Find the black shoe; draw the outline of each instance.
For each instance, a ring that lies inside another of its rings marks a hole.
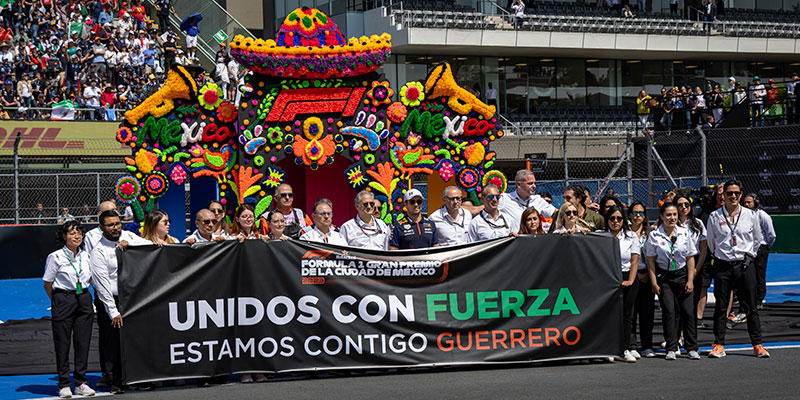
[[[153,389],[153,384],[151,383],[140,383],[142,384],[137,384],[131,385],[131,387],[132,389],[145,391]]]
[[[110,393],[113,394],[123,394],[124,392],[125,391],[121,388],[117,386],[111,385]]]
[[[196,382],[196,386],[199,387],[208,387],[209,385],[209,380],[206,378],[198,378]]]
[[[96,387],[99,388],[105,388],[111,386],[111,379],[109,375],[103,375],[100,380],[96,383]]]

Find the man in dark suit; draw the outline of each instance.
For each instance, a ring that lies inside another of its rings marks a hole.
[[[706,2],[703,6],[702,10],[705,14],[704,19],[706,22],[704,28],[709,35],[711,32],[712,23],[716,20],[717,16],[717,6],[713,0],[706,0]]]

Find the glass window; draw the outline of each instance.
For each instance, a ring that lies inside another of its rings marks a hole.
[[[635,105],[635,99],[643,88],[642,65],[641,60],[624,60],[621,67],[622,73],[622,96],[623,104],[628,105]]]
[[[559,58],[556,63],[557,101],[558,105],[586,105],[586,85],[585,62],[583,59],[565,59]]]
[[[405,56],[397,56],[397,77],[396,77],[398,84],[397,90],[399,91],[401,86],[407,82],[416,81],[422,82],[424,83],[427,76],[428,68],[428,61],[429,57],[423,56],[414,56],[409,55]]]
[[[529,80],[528,101],[531,112],[538,106],[555,104],[556,96],[556,76],[556,64],[554,59],[550,58],[543,58],[539,59],[528,59]]]
[[[402,64],[405,60],[405,55],[391,55],[378,72],[382,71],[390,85],[395,91],[397,97],[399,98],[399,89],[406,81],[399,82],[398,78],[397,67],[398,63]]]
[[[529,77],[528,64],[525,58],[519,57],[510,57],[502,59],[502,71],[500,77],[500,102],[503,107],[503,112],[507,114],[525,114],[529,112],[528,107],[528,91]]]
[[[595,107],[602,106],[617,105],[618,98],[617,91],[617,72],[615,60],[606,60],[588,59],[586,62],[586,76],[585,80],[587,89],[587,104]]]

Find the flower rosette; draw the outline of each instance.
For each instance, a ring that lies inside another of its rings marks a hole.
[[[367,92],[367,96],[370,100],[374,106],[378,106],[391,103],[391,97],[393,96],[394,92],[390,87],[389,81],[373,81],[371,85],[371,89]]]
[[[439,163],[435,169],[437,170],[441,179],[446,182],[450,180],[455,174],[457,167],[456,163],[450,159],[442,159]]]
[[[174,183],[178,185],[182,185],[188,177],[190,172],[188,168],[184,164],[177,162],[172,164],[167,173],[170,178]]]
[[[116,133],[116,138],[118,142],[125,144],[132,142],[135,138],[130,128],[122,126],[118,129]]]
[[[483,179],[483,186],[491,184],[497,186],[500,193],[504,193],[507,189],[507,179],[505,175],[501,172],[497,170],[492,170],[485,173]]]
[[[270,127],[267,132],[267,136],[266,136],[270,143],[274,145],[277,144],[281,143],[283,140],[283,131],[281,128],[277,127]]]
[[[237,107],[231,103],[227,102],[223,102],[218,106],[216,111],[217,117],[220,121],[227,123],[233,122],[237,117],[238,114]]]
[[[387,114],[388,118],[391,122],[398,123],[402,123],[406,118],[408,112],[406,106],[399,102],[393,102],[387,109]]]
[[[472,166],[476,166],[480,164],[483,160],[485,155],[485,148],[482,143],[477,142],[467,146],[464,151],[464,156],[466,159],[468,164]]]
[[[134,201],[141,191],[141,186],[138,180],[130,176],[123,176],[115,183],[115,193],[116,197],[120,202],[127,203]]]
[[[223,95],[222,90],[219,86],[214,83],[207,83],[199,90],[198,98],[200,105],[209,110],[215,110],[223,101]]]
[[[146,192],[152,197],[159,197],[163,195],[167,190],[169,185],[167,177],[163,173],[159,172],[155,172],[145,177],[144,182],[144,187]]]
[[[423,100],[425,99],[424,88],[423,84],[419,82],[407,82],[400,90],[400,94],[401,102],[405,105],[409,107],[414,107],[420,105]]]
[[[458,171],[457,176],[457,184],[463,189],[468,191],[475,190],[480,182],[480,173],[478,169],[474,167],[470,166],[465,166]]]

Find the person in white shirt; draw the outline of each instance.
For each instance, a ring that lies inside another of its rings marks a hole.
[[[374,194],[369,191],[363,190],[355,196],[355,206],[357,211],[357,215],[343,224],[340,229],[340,232],[349,246],[360,248],[376,250],[388,250],[389,246],[390,231],[387,225],[382,221],[374,217],[373,213],[375,206]]]
[[[69,209],[66,207],[62,207],[62,212],[58,219],[57,223],[59,224],[63,224],[68,221],[75,220],[75,217],[69,213]]]
[[[70,345],[74,342],[74,370],[73,377],[77,395],[90,396],[96,393],[89,385],[86,376],[94,315],[92,304],[92,297],[88,289],[92,278],[88,254],[83,248],[84,233],[79,222],[72,220],[63,224],[60,228],[57,237],[63,247],[49,254],[46,260],[43,278],[45,290],[51,302],[52,327],[58,377],[59,397],[72,397],[70,377],[69,358]]]
[[[102,231],[99,225],[93,229],[85,233],[84,244],[84,249],[89,255],[93,249],[99,242],[102,237]],[[103,212],[116,209],[116,204],[112,201],[104,201],[99,204],[98,209],[98,216],[102,214]],[[127,231],[123,231],[124,235]]]
[[[461,207],[462,203],[462,192],[457,186],[447,186],[443,192],[443,200],[444,206],[433,212],[429,218],[435,224],[440,246],[445,246],[465,244],[471,242],[469,231],[470,224],[473,218],[472,214]]]
[[[514,17],[513,24],[515,29],[519,28],[521,24],[521,18],[524,16],[525,4],[522,0],[514,0],[510,8],[514,11]]]
[[[758,197],[755,193],[748,193],[743,197],[742,204],[746,207],[755,211],[758,216],[759,223],[762,235],[756,257],[754,260],[754,265],[756,269],[757,283],[756,303],[758,309],[763,308],[763,303],[766,293],[766,272],[769,250],[776,240],[776,235],[771,217],[763,209]]]
[[[749,92],[751,117],[751,126],[764,126],[764,118],[763,114],[764,110],[763,103],[764,98],[768,95],[764,85],[760,83],[760,76],[754,76],[753,81],[753,85],[751,85],[748,91]]]
[[[678,193],[673,200],[678,209],[679,214],[678,224],[687,229],[693,242],[698,250],[698,254],[694,256],[696,269],[695,278],[693,285],[694,300],[696,311],[696,319],[698,329],[705,327],[702,321],[708,290],[711,284],[710,274],[706,273],[702,271],[707,254],[706,229],[701,219],[695,218],[691,199],[682,194]]]
[[[496,89],[493,88],[493,84],[494,83],[490,82],[486,85],[488,86],[486,90],[485,95],[487,105],[492,105],[496,107],[497,105],[497,93]]]
[[[689,359],[699,360],[696,330],[696,313],[693,300],[695,265],[693,256],[699,252],[687,229],[678,225],[678,210],[674,203],[664,203],[660,210],[660,227],[649,234],[645,251],[652,290],[658,296],[662,312],[662,323],[664,331],[666,360],[676,360],[678,348],[678,330],[683,332],[684,344],[689,353]],[[680,312],[681,329],[677,329],[678,315],[676,311]]]
[[[215,73],[216,79],[220,86],[222,90],[224,99],[227,100],[229,99],[228,88],[231,80],[230,79],[229,72],[226,64],[224,58],[218,58],[215,69]]]
[[[332,220],[332,203],[329,199],[323,198],[316,201],[313,208],[312,218],[314,223],[311,227],[306,229],[300,238],[300,240],[345,246],[348,244],[343,236],[331,226]]]
[[[86,86],[83,92],[83,96],[87,108],[90,108],[89,115],[87,119],[92,120],[96,119],[98,117],[97,112],[101,107],[100,103],[100,99],[102,95],[102,91],[97,85],[97,79],[92,79],[89,86]]]
[[[736,180],[729,180],[723,185],[724,205],[710,214],[707,223],[707,243],[710,252],[715,258],[714,294],[716,298],[714,316],[714,347],[708,355],[712,358],[720,358],[726,355],[724,348],[727,325],[726,310],[732,289],[737,289],[739,301],[746,314],[748,332],[754,348],[755,357],[768,358],[769,354],[762,344],[760,318],[756,304],[757,279],[753,261],[757,254],[762,235],[758,215],[752,210],[741,206],[739,202],[742,192],[742,184]]]
[[[230,86],[228,89],[228,99],[234,101],[239,102],[236,98],[237,87],[240,82],[240,65],[235,59],[231,58],[227,64],[228,73],[230,80]]]
[[[266,219],[268,227],[268,232],[265,236],[270,240],[289,240],[289,237],[284,234],[285,226],[285,217],[282,212],[277,210],[273,210],[267,214]]]
[[[224,234],[218,234],[214,233],[214,227],[216,226],[217,220],[214,213],[207,209],[201,209],[196,213],[195,218],[196,230],[182,241],[184,243],[191,244],[209,242],[220,242],[225,240]]]
[[[557,210],[554,206],[543,199],[538,195],[534,194],[536,187],[536,181],[534,173],[526,169],[518,170],[515,176],[516,189],[514,192],[501,194],[498,208],[509,220],[510,230],[513,232],[519,232],[519,223],[523,211],[529,207],[533,207],[542,215],[546,218],[550,218]]]
[[[106,364],[106,368],[111,378],[111,393],[122,393],[122,384],[120,350],[120,338],[118,329],[122,328],[123,322],[122,317],[117,307],[118,295],[118,265],[116,255],[116,248],[123,250],[130,244],[137,245],[151,244],[152,243],[133,235],[127,236],[130,241],[123,239],[122,223],[117,212],[113,210],[102,212],[99,218],[99,223],[103,236],[100,241],[90,254],[90,266],[96,294],[95,307],[97,311],[100,342],[102,347],[105,360],[100,360]]]
[[[484,205],[484,209],[475,217],[472,220],[469,227],[469,234],[471,242],[475,242],[509,236],[511,234],[516,235],[516,231],[510,230],[510,220],[498,210],[499,198],[500,198],[499,189],[494,185],[491,184],[484,187],[482,191]]]

